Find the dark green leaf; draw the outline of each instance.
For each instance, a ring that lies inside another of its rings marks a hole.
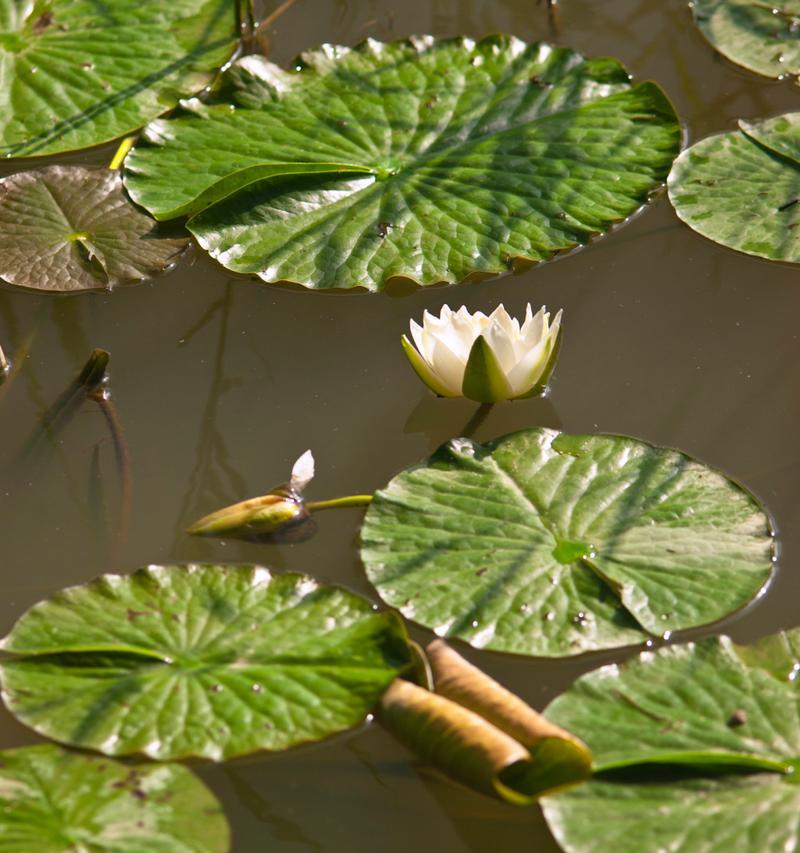
[[[229,830],[220,806],[214,797],[190,771],[178,765],[133,766],[72,753],[50,744],[0,752],[0,850],[22,853],[165,853],[226,853],[230,848]]]
[[[0,0],[0,157],[40,156],[92,146],[132,132],[176,105],[179,99],[201,90],[211,79],[213,70],[225,63],[232,53],[239,33],[234,1],[224,0],[118,0],[106,4],[87,0],[50,0],[36,3],[17,0]]]
[[[0,663],[4,698],[13,715],[41,733],[67,743],[120,755],[140,752],[159,760],[199,755],[217,760],[262,749],[276,750],[327,736],[361,722],[394,677],[408,665],[410,658],[402,625],[393,613],[376,613],[367,601],[336,587],[323,587],[304,575],[271,575],[266,569],[246,566],[193,565],[185,567],[149,567],[129,576],[107,575],[89,584],[64,590],[25,613],[2,646],[16,656]]]
[[[447,637],[459,637],[478,647],[531,655],[559,656],[639,642],[649,637],[716,621],[742,607],[761,591],[772,573],[772,541],[768,520],[754,499],[734,483],[683,454],[617,436],[571,436],[545,429],[530,429],[481,445],[466,439],[453,439],[424,463],[402,473],[377,494],[366,515],[362,533],[362,556],[369,576],[382,598],[409,617]]]
[[[689,148],[676,160],[668,181],[670,199],[679,217],[697,232],[718,243],[746,253],[779,261],[800,263],[800,236],[797,229],[800,224],[800,113],[791,113],[777,118],[759,122],[740,122],[740,130],[708,137]]]
[[[272,281],[286,279],[317,288],[362,286],[377,291],[393,276],[404,276],[425,284],[461,280],[473,271],[496,273],[508,270],[517,258],[539,261],[586,241],[634,212],[664,178],[679,147],[679,126],[672,106],[654,83],[632,86],[624,68],[612,59],[587,60],[571,50],[495,36],[481,40],[420,38],[388,44],[368,41],[353,49],[327,46],[305,55],[294,71],[285,71],[258,57],[247,57],[234,66],[219,97],[208,105],[193,102],[183,116],[153,123],[126,162],[126,185],[134,198],[160,219],[193,212],[219,196],[230,196],[195,216],[188,225],[202,246],[228,268]],[[351,171],[349,175],[300,174],[292,178],[283,163],[299,172]],[[260,170],[272,168],[276,178],[253,183]]]
[[[72,166],[50,166],[39,170],[17,173],[0,181],[0,278],[12,284],[48,291],[76,291],[102,289],[150,277],[175,262],[188,243],[188,237],[165,237],[155,222],[131,203],[125,195],[118,171]]]
[[[769,637],[752,646],[738,647],[725,637],[645,653],[623,665],[603,667],[583,677],[546,709],[547,717],[581,736],[591,746],[600,776],[568,794],[544,801],[545,814],[554,833],[568,853],[616,851],[669,850],[678,853],[722,853],[733,850],[749,853],[794,850],[800,840],[797,816],[800,805],[800,787],[797,783],[800,751],[800,634],[797,630]]]

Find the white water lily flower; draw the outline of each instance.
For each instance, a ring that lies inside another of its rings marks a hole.
[[[401,341],[406,354],[419,377],[437,394],[444,397],[466,397],[481,402],[489,403],[532,396],[543,391],[555,361],[560,334],[562,311],[558,312],[550,324],[550,316],[543,307],[534,315],[529,303],[522,326],[500,305],[488,316],[479,311],[472,315],[463,305],[457,312],[444,305],[438,318],[425,310],[422,327],[412,320],[410,324],[411,333],[416,349],[404,334]]]

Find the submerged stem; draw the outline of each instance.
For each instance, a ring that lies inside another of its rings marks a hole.
[[[305,504],[307,511],[312,512],[318,510],[367,506],[371,503],[374,497],[373,495],[351,495],[328,500],[316,501],[307,501]]]
[[[475,433],[483,424],[487,418],[495,403],[482,403],[473,414],[461,432],[461,437],[468,438],[473,438]]]
[[[92,399],[96,401],[107,423],[112,439],[120,482],[120,500],[119,519],[114,550],[112,557],[112,567],[120,562],[122,550],[127,540],[132,503],[132,480],[130,455],[119,416],[112,401],[101,389],[92,394]]]

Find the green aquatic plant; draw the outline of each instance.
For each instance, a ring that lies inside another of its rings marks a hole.
[[[67,851],[94,851],[104,853],[228,853],[231,843],[229,827],[219,801],[191,771],[176,764],[132,765],[70,752],[52,744],[0,751],[0,847],[10,852],[63,853]]]
[[[773,542],[769,519],[755,499],[735,483],[683,454],[626,437],[607,435],[570,435],[539,427],[513,433],[483,445],[463,437],[446,443],[431,458],[397,475],[371,501],[361,530],[361,554],[368,577],[383,600],[411,619],[448,638],[459,638],[477,647],[520,654],[558,657],[637,643],[722,619],[760,595],[773,573]]]
[[[586,784],[565,794],[543,800],[544,812],[551,829],[566,853],[597,853],[668,849],[677,853],[721,853],[725,850],[774,851],[795,849],[800,839],[798,826],[800,747],[800,632],[793,630],[764,638],[751,646],[738,646],[725,637],[645,652],[625,664],[605,666],[582,677],[545,709],[548,718],[584,739],[593,752],[595,776]]]
[[[274,282],[288,279],[311,288],[362,288],[381,291],[392,277],[410,278],[422,285],[508,271],[518,263],[541,261],[588,241],[636,211],[661,184],[680,145],[680,127],[672,105],[653,82],[632,85],[626,69],[614,59],[587,59],[568,49],[506,37],[436,39],[426,36],[389,43],[368,40],[354,48],[328,45],[306,53],[287,71],[255,55],[237,60],[209,101],[187,101],[177,115],[151,124],[125,161],[125,184],[133,199],[160,220],[190,215],[188,226],[201,246],[228,269]]]
[[[726,58],[750,70],[771,78],[779,78],[800,73],[800,3],[796,0],[700,0],[693,0],[690,4],[696,24],[707,40]]]
[[[2,96],[0,100],[0,157],[27,157],[49,155],[93,146],[130,133],[177,105],[180,99],[201,91],[234,52],[240,35],[235,3],[228,0],[119,0],[102,4],[86,0],[49,0],[45,3],[0,0],[0,68],[2,72]]]
[[[694,230],[717,243],[742,252],[776,261],[800,263],[800,238],[797,231],[800,219],[800,113],[795,112],[760,121],[739,121],[737,130],[708,137],[699,141],[686,150],[676,159],[668,180],[669,196],[677,215]]]
[[[158,761],[195,756],[219,761],[259,750],[281,750],[302,742],[318,740],[361,723],[392,680],[411,664],[404,626],[394,613],[377,612],[369,602],[339,587],[322,585],[300,574],[272,575],[267,569],[251,566],[190,565],[169,567],[151,566],[128,576],[106,575],[85,585],[69,588],[34,606],[20,618],[1,646],[6,655],[0,661],[3,699],[14,717],[44,735],[65,743],[114,755],[143,754]]]

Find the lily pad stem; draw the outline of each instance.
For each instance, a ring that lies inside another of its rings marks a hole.
[[[129,136],[122,139],[108,167],[112,171],[116,171],[120,169],[127,155],[133,146],[136,140],[136,136]]]
[[[305,502],[306,509],[310,512],[318,511],[318,510],[367,506],[371,503],[374,497],[373,495],[351,495],[328,500],[316,501],[309,501]]]

